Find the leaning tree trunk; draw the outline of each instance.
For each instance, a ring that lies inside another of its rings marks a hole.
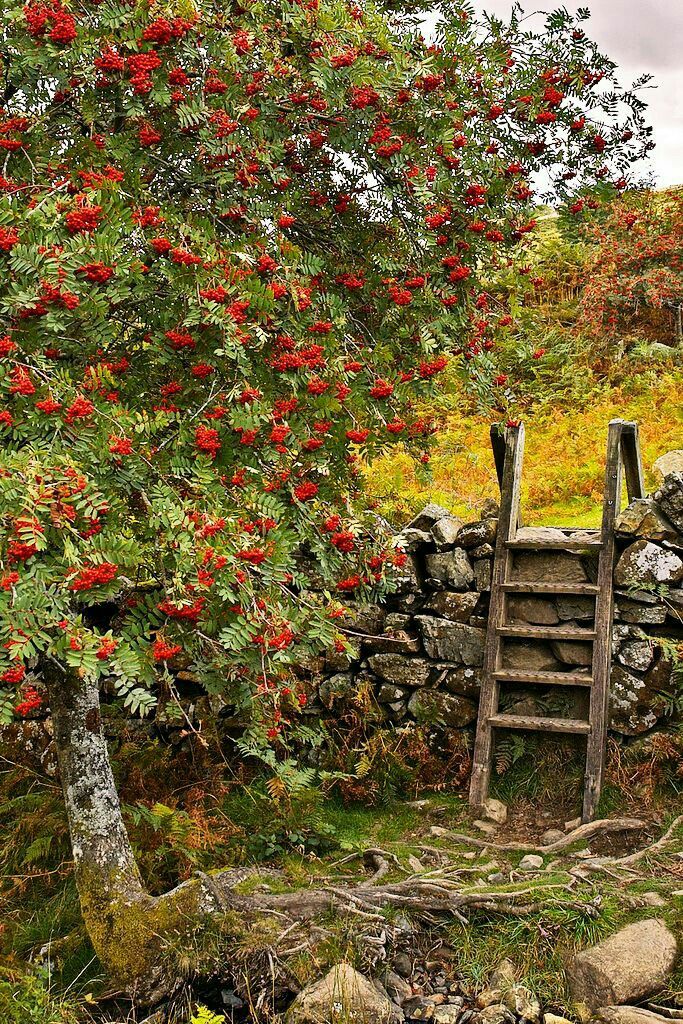
[[[53,663],[44,667],[43,675],[48,689],[55,741],[72,846],[75,876],[84,921],[95,949],[105,969],[141,1001],[149,1002],[169,991],[174,981],[169,948],[178,941],[191,937],[207,914],[216,913],[220,893],[198,879],[180,886],[165,896],[152,897],[143,885],[122,816],[103,731],[97,683],[71,670],[65,671]]]

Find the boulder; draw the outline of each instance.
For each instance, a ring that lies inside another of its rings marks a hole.
[[[399,567],[394,568],[392,572],[392,577],[395,593],[402,595],[409,595],[420,589],[421,583],[421,578],[415,554],[408,554],[405,563]]]
[[[412,989],[408,982],[396,972],[389,970],[383,978],[383,984],[388,994],[397,1005],[401,1006],[405,1000],[411,998],[413,994]]]
[[[434,523],[431,529],[431,535],[435,542],[438,550],[443,550],[454,545],[456,541],[458,534],[463,524],[462,520],[454,516],[446,516]]]
[[[388,683],[398,686],[418,687],[426,685],[429,680],[432,665],[424,658],[408,658],[401,654],[386,653],[371,656],[368,660],[370,668],[379,678]]]
[[[593,620],[595,615],[595,599],[590,597],[574,595],[558,595],[556,599],[557,612],[560,620],[565,621],[571,619],[582,621]]]
[[[386,994],[348,964],[342,963],[334,967],[321,979],[307,986],[299,993],[286,1014],[286,1024],[332,1024],[337,1021],[347,1024],[354,1022],[361,1024],[396,1024],[403,1020],[403,1015],[397,1006],[391,1002]]]
[[[408,553],[413,553],[428,545],[432,544],[432,535],[426,531],[407,527],[393,538],[394,546]]]
[[[643,679],[615,664],[611,671],[608,724],[610,729],[623,735],[636,736],[645,732],[656,724],[656,717],[650,706],[650,699],[652,692]]]
[[[563,530],[552,527],[520,527],[517,531],[515,537],[518,541],[523,541],[527,543],[541,543],[549,541],[561,542],[567,539],[567,535]]]
[[[618,601],[615,613],[623,622],[631,624],[663,624],[666,619],[667,610],[666,605],[641,602],[618,596]]]
[[[551,642],[550,646],[554,655],[564,664],[589,667],[592,663],[593,649],[591,643],[583,641],[565,640],[557,640]],[[571,622],[567,622],[566,626],[574,626],[578,624]]]
[[[476,587],[479,591],[486,592],[490,591],[492,574],[492,562],[488,559],[478,558],[474,560],[474,569],[475,583]]]
[[[643,498],[632,501],[617,518],[615,524],[615,528],[618,533],[649,539],[655,541],[677,541],[677,532],[674,526],[664,515],[652,498]]]
[[[624,586],[664,583],[676,583],[683,580],[683,559],[672,550],[664,548],[647,540],[641,539],[629,546],[622,554],[615,569],[614,578],[617,585]]]
[[[511,595],[508,600],[508,618],[511,623],[526,623],[548,625],[556,625],[559,621],[558,611],[554,601],[544,598],[531,595]]]
[[[408,630],[411,624],[412,616],[408,614],[400,612],[392,612],[387,615],[385,621],[385,629],[389,631],[400,630]]]
[[[659,488],[653,496],[666,516],[673,524],[681,535],[683,532],[683,471],[678,471],[667,475]]]
[[[653,660],[654,654],[654,649],[652,641],[648,638],[643,640],[630,640],[622,643],[618,651],[617,660],[626,667],[638,671],[645,672],[650,666]]]
[[[522,551],[516,553],[511,578],[520,581],[568,582],[566,583],[585,582],[588,578],[586,570],[580,558],[567,552],[559,551]]]
[[[457,622],[467,622],[480,601],[481,595],[478,591],[468,591],[460,592],[441,591],[431,596],[424,609],[442,618]]]
[[[435,503],[430,503],[408,523],[406,529],[415,529],[427,532],[431,530],[432,526],[441,519],[451,516],[451,512],[447,509]]]
[[[485,543],[469,550],[470,556],[474,559],[493,559],[495,551],[492,545]]]
[[[426,653],[430,658],[441,659],[455,663],[476,666],[482,665],[486,633],[484,629],[429,616],[420,615],[415,617],[421,634]]]
[[[419,652],[421,647],[419,639],[403,630],[387,630],[380,636],[366,636],[361,638],[364,650],[380,653],[384,652],[405,655]]]
[[[446,667],[438,665],[440,673],[436,680],[435,686],[442,686],[450,692],[471,697],[478,697],[481,689],[481,674],[480,669],[468,666]]]
[[[663,920],[652,918],[630,924],[600,944],[576,954],[568,970],[570,992],[575,1002],[585,1004],[592,1010],[604,1007],[638,1001],[664,988],[675,961],[677,953],[676,939]]]
[[[678,449],[667,452],[658,458],[654,463],[652,467],[653,474],[658,484],[663,483],[666,477],[673,473],[683,474],[683,449]]]
[[[600,1007],[594,1015],[594,1020],[599,1021],[603,1024],[669,1024],[671,1019],[641,1007],[633,1006]]]
[[[415,691],[408,703],[408,709],[411,715],[419,722],[430,724],[442,723],[451,728],[461,728],[472,723],[477,718],[477,707],[473,702],[464,697],[429,688],[424,688]]]
[[[528,641],[506,642],[503,652],[503,667],[531,671],[557,671],[562,670],[562,664],[555,656],[547,643]]]
[[[425,559],[427,580],[428,585],[433,582],[444,584],[456,590],[466,590],[474,580],[474,572],[470,561],[465,551],[460,548],[426,555]]]
[[[384,608],[376,604],[362,604],[354,602],[346,605],[346,614],[343,621],[345,627],[359,633],[378,635],[383,631],[386,614]]]
[[[497,519],[491,518],[462,526],[459,532],[457,540],[458,544],[465,548],[475,548],[483,544],[494,545],[497,531]]]
[[[407,696],[408,690],[388,683],[384,683],[379,688],[376,695],[377,699],[380,703],[393,704],[401,701]]]

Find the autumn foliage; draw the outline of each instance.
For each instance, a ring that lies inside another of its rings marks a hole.
[[[29,671],[45,656],[111,682],[132,707],[146,709],[171,659],[196,671],[208,689],[251,711],[255,740],[280,738],[306,697],[293,691],[288,666],[303,655],[343,643],[336,594],[364,598],[385,585],[404,556],[362,536],[350,502],[359,464],[398,440],[423,453],[433,426],[414,411],[451,359],[462,361],[484,401],[494,376],[496,347],[511,319],[478,285],[481,272],[513,260],[533,228],[531,179],[541,168],[577,214],[625,186],[629,164],[643,151],[642,123],[611,81],[613,66],[564,13],[552,15],[539,36],[516,24],[478,23],[466,6],[445,4],[433,41],[425,42],[406,14],[334,0],[170,5],[87,0],[78,6],[54,0],[5,5],[0,41],[4,95],[0,112],[0,426],[1,664],[5,711],[36,705]],[[313,558],[328,590],[306,595],[303,554]]]
[[[581,324],[609,345],[621,340],[638,324],[642,325],[646,311],[663,311],[670,326],[667,341],[683,346],[681,314],[683,307],[683,192],[672,190],[667,192],[633,191],[606,207],[605,215],[587,229],[590,257],[581,304]]]

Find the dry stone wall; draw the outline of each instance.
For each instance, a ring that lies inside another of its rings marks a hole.
[[[441,506],[430,504],[393,540],[409,555],[394,592],[382,604],[362,605],[350,600],[344,624],[354,649],[350,655],[332,652],[297,668],[310,697],[303,714],[339,720],[361,691],[375,702],[373,721],[380,719],[390,728],[405,729],[417,723],[428,725],[438,748],[443,737],[459,730],[471,736],[477,718],[498,510],[491,502],[478,522],[464,523]],[[683,678],[674,670],[673,647],[683,644],[683,451],[662,457],[659,486],[652,496],[632,502],[618,518],[610,730],[623,737],[643,736],[665,723],[683,696]],[[243,726],[228,704],[203,694],[199,680],[186,670],[176,673],[183,714],[167,715],[167,705],[161,700],[153,717],[143,720],[120,713],[104,715],[110,740],[158,738],[179,748],[187,743],[187,721],[201,728],[217,718],[219,731],[237,737]],[[570,641],[506,641],[504,663],[509,668],[590,674],[591,651],[589,644]],[[593,598],[569,596],[510,595],[508,610],[509,621],[533,624],[587,625],[593,618]],[[566,551],[520,551],[515,554],[514,579],[530,581],[595,581],[598,559]],[[506,685],[502,707],[509,714],[587,717],[587,691],[576,687],[516,688]],[[5,758],[32,762],[53,773],[55,768],[50,721],[41,710],[28,719],[0,727],[0,742]],[[526,537],[548,537],[553,531],[525,529]],[[315,589],[315,566],[309,566],[310,589]]]
[[[381,606],[350,603],[346,624],[356,652],[350,657],[337,654],[301,671],[317,689],[318,701],[309,706],[311,714],[337,712],[360,687],[370,688],[387,721],[402,726],[414,721],[448,729],[472,729],[477,716],[497,521],[495,507],[490,504],[481,520],[466,524],[438,505],[428,505],[394,540],[410,557],[396,590]],[[672,711],[676,687],[671,645],[683,641],[683,452],[679,467],[671,452],[665,465],[673,466],[652,496],[632,502],[618,518],[610,724],[612,732],[629,737],[647,733]],[[591,646],[579,641],[507,641],[503,663],[510,668],[590,674]],[[561,551],[520,551],[515,554],[513,578],[528,581],[596,581],[598,556]],[[591,597],[510,595],[507,614],[511,623],[585,625],[593,620],[594,601]],[[560,688],[507,689],[505,695],[507,713],[587,715],[587,691]],[[525,529],[527,538],[552,536],[555,530]]]

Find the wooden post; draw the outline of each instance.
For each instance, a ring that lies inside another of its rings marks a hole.
[[[621,449],[624,465],[629,502],[644,497],[645,492],[639,443],[638,425],[634,422],[622,422]]]
[[[593,681],[591,689],[589,719],[591,727],[587,743],[583,815],[583,822],[591,821],[595,815],[600,796],[604,769],[610,678],[613,610],[613,581],[615,544],[614,522],[620,508],[622,467],[621,450],[624,423],[620,420],[614,420],[609,423],[601,532],[602,547],[599,556],[595,621],[596,638],[593,646],[592,675]]]
[[[507,581],[512,554],[506,543],[513,539],[519,522],[520,488],[524,446],[524,426],[520,422],[519,426],[506,428],[504,465],[502,478],[500,510],[494,559],[481,691],[470,790],[470,804],[475,808],[481,807],[487,797],[490,778],[493,734],[490,722],[498,707],[499,685],[494,673],[501,667],[501,641],[497,631],[504,621],[506,596],[500,585]]]

